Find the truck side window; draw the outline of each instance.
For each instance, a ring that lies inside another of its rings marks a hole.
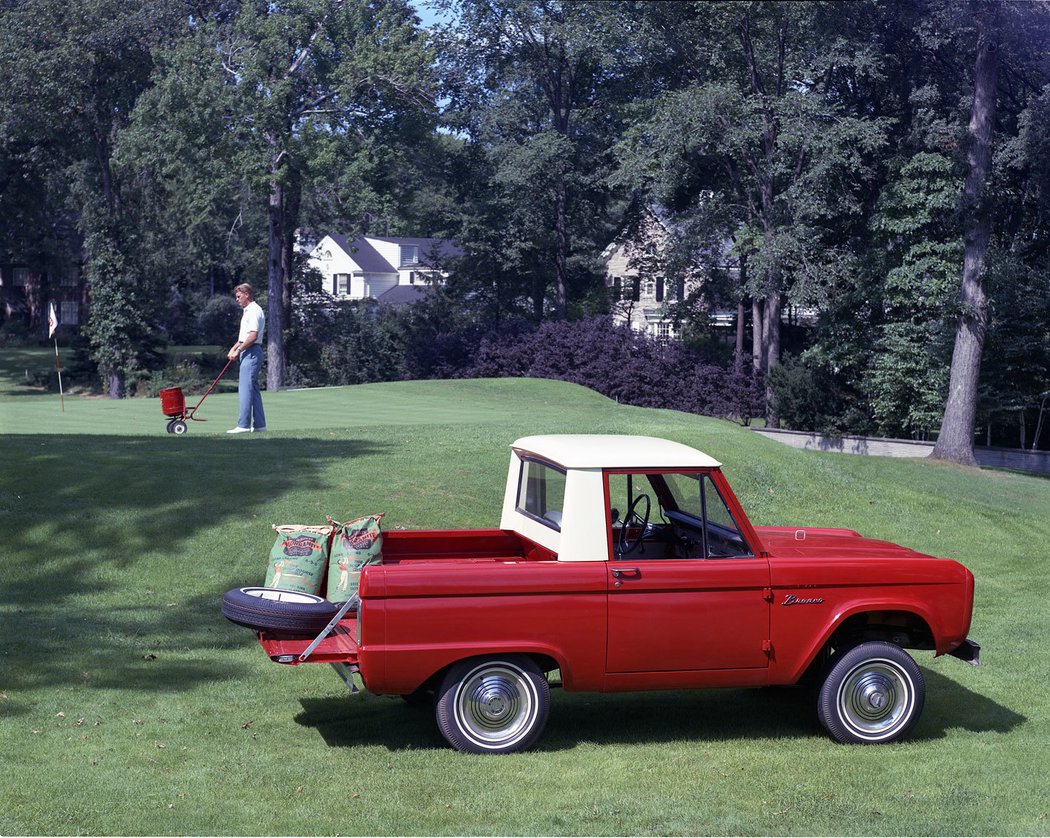
[[[564,505],[566,476],[564,471],[537,460],[526,459],[522,461],[518,488],[517,511],[527,515],[556,530],[560,530],[562,512]]]

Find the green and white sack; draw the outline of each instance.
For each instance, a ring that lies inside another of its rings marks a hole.
[[[315,595],[319,594],[328,561],[332,526],[272,525],[278,535],[271,551],[265,586]]]
[[[361,568],[370,564],[379,564],[382,560],[382,535],[380,523],[385,513],[362,517],[342,524],[329,517],[334,529],[328,573],[327,600],[334,602],[343,602],[354,596],[358,590]]]

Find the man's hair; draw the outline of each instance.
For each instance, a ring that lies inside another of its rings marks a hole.
[[[237,285],[234,289],[234,294],[239,291],[246,293],[249,297],[254,300],[254,292],[252,286],[248,283],[244,283]]]

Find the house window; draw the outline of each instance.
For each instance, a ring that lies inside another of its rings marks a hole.
[[[640,301],[641,281],[639,277],[635,277],[631,278],[628,278],[629,284],[630,300],[636,302]]]
[[[336,295],[343,296],[347,295],[349,290],[349,274],[334,274],[334,283]]]
[[[656,292],[656,288],[655,281],[650,279],[645,280],[644,291],[645,299],[650,300],[655,298]]]
[[[401,265],[410,265],[417,264],[419,261],[418,246],[410,245],[401,245],[400,247]]]
[[[13,287],[26,287],[29,283],[29,269],[25,267],[15,267],[13,270]]]
[[[62,301],[59,305],[59,320],[61,324],[72,326],[79,325],[79,304],[75,301]]]

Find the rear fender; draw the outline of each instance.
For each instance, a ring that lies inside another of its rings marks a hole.
[[[414,646],[410,648],[370,648],[362,654],[362,669],[368,689],[374,693],[405,695],[435,681],[452,665],[467,658],[503,656],[514,654],[523,654],[535,659],[541,670],[560,669],[563,685],[571,688],[573,676],[571,667],[561,651],[544,644],[503,642],[505,643],[449,646]],[[377,673],[368,673],[368,658],[374,656],[384,662],[382,681],[376,678]]]

